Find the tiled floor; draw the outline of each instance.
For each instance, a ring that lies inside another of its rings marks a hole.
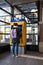
[[[33,51],[35,52],[31,51],[29,51],[28,53],[28,50],[26,54],[32,56],[30,55],[34,56],[43,57],[43,53],[37,52]]]
[[[35,56],[32,57],[31,55],[21,55],[20,57],[16,57],[11,54],[7,52],[8,53],[0,54],[0,65],[43,65],[43,59],[37,59],[33,57],[37,57]],[[43,55],[43,54],[42,53],[42,55]],[[42,58],[43,58],[43,57],[42,56]]]

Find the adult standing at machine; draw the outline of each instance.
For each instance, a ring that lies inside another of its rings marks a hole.
[[[19,37],[19,31],[18,24],[17,23],[13,23],[15,24],[11,26],[11,34],[13,46],[13,55],[15,55],[15,44],[16,46],[16,58],[18,55],[18,51],[20,38]]]

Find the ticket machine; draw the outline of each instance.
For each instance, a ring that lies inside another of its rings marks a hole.
[[[21,36],[19,46],[21,47],[25,47],[26,45],[26,23],[24,19],[20,19],[18,20],[14,20],[10,23],[11,27],[14,23],[17,23],[20,31],[21,31]],[[12,38],[10,36],[10,45],[12,45]]]

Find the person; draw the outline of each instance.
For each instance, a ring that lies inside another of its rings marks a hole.
[[[19,31],[18,24],[17,23],[13,23],[15,24],[11,26],[11,34],[13,46],[13,55],[15,55],[15,44],[16,46],[16,58],[18,56],[18,52],[19,42],[20,41],[19,36]]]

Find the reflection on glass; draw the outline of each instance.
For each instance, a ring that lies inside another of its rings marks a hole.
[[[3,21],[10,22],[11,22],[11,16],[5,16],[5,20]]]
[[[38,24],[27,24],[27,26],[26,30],[27,34],[36,33],[38,33]]]
[[[10,35],[2,35],[2,37],[0,37],[0,43],[10,43]]]
[[[27,45],[38,45],[38,35],[27,35]]]
[[[0,32],[3,33],[10,33],[10,25],[1,25],[0,28]]]
[[[0,25],[4,25],[6,23],[4,23],[0,21]]]
[[[10,25],[0,25],[0,43],[10,43]]]
[[[31,27],[27,27],[27,31],[26,29],[27,34],[30,33],[31,33],[31,29],[33,29]]]
[[[5,31],[6,33],[10,33],[10,26],[8,25],[5,26]]]
[[[0,16],[0,20],[7,22],[10,22],[11,20],[11,16],[9,15],[7,16]]]
[[[38,24],[27,24],[26,32],[27,34],[27,44],[30,45],[38,45]]]
[[[5,42],[10,43],[10,35],[6,35],[5,38]]]
[[[0,9],[0,16],[4,16],[9,15],[9,14]],[[10,14],[11,12],[11,7],[3,7],[3,9],[9,12]]]
[[[0,26],[0,32],[3,33],[5,32],[5,26]]]

